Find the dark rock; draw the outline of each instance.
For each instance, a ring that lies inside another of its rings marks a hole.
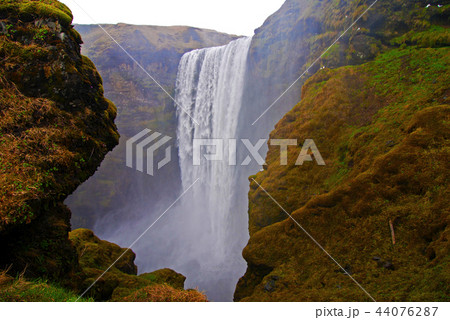
[[[360,34],[353,37],[350,44],[353,48],[353,52],[354,59],[360,62],[370,59],[374,58],[379,51],[379,42],[374,38],[370,36]]]
[[[345,265],[343,269],[341,268],[335,270],[336,273],[340,273],[352,275],[352,268],[349,264]]]
[[[383,265],[384,268],[390,270],[394,270],[394,266],[391,261],[386,261]]]
[[[374,256],[372,259],[377,262],[377,265],[380,269],[381,267],[390,270],[394,270],[394,266],[391,261],[388,260],[386,261],[382,259],[378,256]]]
[[[395,146],[395,142],[391,140],[390,140],[386,142],[386,145],[387,147],[391,147]]]
[[[59,33],[58,36],[61,41],[64,42],[65,38],[66,40],[66,35],[63,31],[62,33]]]
[[[351,168],[353,168],[354,164],[354,161],[352,160],[351,159],[348,163],[348,167]]]
[[[264,286],[264,290],[268,292],[271,292],[275,290],[276,286],[276,280],[277,282],[280,278],[280,277],[276,275],[272,275],[271,277],[270,275],[270,279]]]
[[[39,20],[35,20],[34,23],[35,27],[39,27],[38,28],[42,26],[44,22],[43,19],[37,19]]]
[[[353,268],[349,265],[346,265],[344,268],[347,274],[351,275],[352,273],[353,275],[352,269]]]
[[[264,290],[268,292],[272,292],[274,291],[276,287],[276,283],[275,280],[272,279],[268,281],[264,286]]]
[[[77,255],[75,250],[68,239],[60,235],[65,235],[70,229],[70,212],[65,205],[42,201],[41,203],[37,204],[34,211],[38,217],[28,224],[23,224],[15,228],[8,232],[0,232],[0,267],[4,268],[12,265],[11,274],[17,274],[25,271],[24,276],[31,278],[43,276],[49,279],[61,279],[61,283],[64,284],[69,281],[65,276],[74,271],[78,271]],[[39,254],[39,258],[35,257]]]
[[[0,34],[6,34],[7,32],[7,28],[5,23],[1,21],[0,22]]]
[[[46,24],[50,29],[51,30],[54,32],[56,31],[57,24],[56,23],[51,21],[52,22],[49,22]]]

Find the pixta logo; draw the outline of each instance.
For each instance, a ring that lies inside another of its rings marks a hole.
[[[192,166],[200,166],[202,161],[219,161],[231,166],[248,166],[253,160],[260,166],[265,164],[264,156],[260,154],[260,149],[267,143],[267,139],[259,139],[254,145],[249,139],[193,139],[192,154]],[[171,146],[166,146],[164,158],[155,163],[155,156],[161,157],[161,152],[156,152],[162,147],[169,142],[172,138],[168,136],[164,136],[160,133],[145,129],[126,141],[126,166],[144,173],[144,167],[147,174],[153,176],[156,170],[160,169],[166,165],[171,161]],[[325,163],[316,145],[312,139],[306,139],[303,144],[295,163],[296,166],[300,166],[307,162],[311,162],[315,161],[319,166],[325,166]],[[288,165],[288,147],[293,146],[298,147],[298,141],[295,139],[271,139],[269,143],[272,146],[279,147],[280,155],[280,166]],[[238,146],[244,145],[247,155],[242,162],[237,163],[237,151]]]
[[[201,166],[202,157],[208,161],[227,161],[228,165],[233,166],[237,165],[237,150],[238,140],[234,139],[194,139],[193,144],[193,166]],[[300,166],[307,162],[311,162],[315,160],[319,166],[325,166],[325,163],[315,143],[312,139],[306,139],[303,144],[300,152],[296,160],[295,165]],[[240,141],[245,147],[248,154],[244,160],[239,165],[246,166],[250,164],[253,158],[260,166],[265,165],[265,161],[259,150],[267,143],[267,139],[260,139],[255,145],[247,139],[241,139]],[[270,139],[270,146],[278,146],[280,149],[280,165],[284,166],[288,165],[288,146],[298,146],[298,141],[295,139]],[[225,150],[228,150],[228,159],[224,159]]]
[[[153,176],[155,171],[155,153],[162,147],[169,142],[172,138],[168,136],[162,136],[162,134],[158,132],[153,132],[149,129],[145,129],[126,141],[126,166],[134,169],[134,163],[137,171],[144,172],[144,159],[146,159],[146,174]],[[158,170],[168,164],[171,160],[171,146],[166,146],[164,158],[158,162],[156,166]]]

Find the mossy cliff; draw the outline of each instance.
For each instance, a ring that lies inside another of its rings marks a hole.
[[[249,205],[250,239],[242,254],[248,263],[247,273],[239,280],[235,294],[235,301],[370,301],[369,297],[351,280],[253,180],[254,179],[378,301],[446,301],[450,298],[449,257],[449,171],[450,145],[449,64],[450,60],[448,20],[436,19],[423,13],[424,24],[417,30],[393,29],[396,36],[389,37],[389,45],[373,55],[372,61],[361,64],[317,71],[303,86],[300,102],[282,118],[270,135],[270,139],[298,139],[299,145],[288,148],[288,166],[281,166],[279,147],[269,146],[265,169],[250,179]],[[295,166],[304,139],[313,139],[325,161],[326,166],[318,166],[315,161]],[[448,6],[433,9],[441,18]],[[403,16],[402,5],[394,16]],[[374,19],[372,11],[365,20]],[[407,4],[424,4],[417,0]],[[406,26],[412,21],[403,21]]]
[[[63,202],[80,184],[93,174],[106,154],[118,143],[118,135],[114,122],[116,107],[103,96],[102,80],[91,61],[80,54],[81,37],[71,26],[72,14],[66,6],[56,1],[0,1],[0,120],[0,269],[12,265],[10,272],[20,272],[26,269],[26,276],[34,277],[43,276],[64,281],[68,274],[78,271],[77,255],[68,238],[70,227],[70,212]]]

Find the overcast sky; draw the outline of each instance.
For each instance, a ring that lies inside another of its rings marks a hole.
[[[168,26],[173,25],[185,25],[202,28],[206,28],[237,35],[253,35],[253,30],[262,25],[266,18],[280,8],[285,0],[164,0],[59,0],[70,7],[74,16],[74,23],[81,24],[106,23],[122,23]]]

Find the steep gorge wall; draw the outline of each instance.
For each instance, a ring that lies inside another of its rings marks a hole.
[[[312,71],[317,73],[303,86],[300,102],[282,118],[270,135],[272,139],[297,139],[300,146],[289,148],[287,166],[279,166],[279,147],[269,147],[264,171],[250,177],[249,208],[250,241],[242,253],[248,264],[247,272],[239,281],[235,294],[235,301],[365,301],[369,299],[286,214],[253,180],[260,184],[376,299],[382,301],[449,300],[448,276],[448,194],[449,172],[448,167],[449,110],[448,97],[449,53],[448,6],[437,6],[438,2],[420,1],[391,1],[378,3],[338,44]],[[268,59],[275,48],[283,43],[292,43],[289,38],[297,33],[297,45],[303,48],[288,54],[295,57],[285,62],[286,68],[297,63],[305,70],[314,57],[313,52],[320,54],[334,39],[340,30],[366,8],[369,1],[287,1],[284,7],[269,19],[256,34],[254,52],[266,56],[253,66],[254,74],[262,74],[273,67],[267,67],[270,61],[283,71],[283,59]],[[326,167],[318,167],[315,162],[297,166],[293,165],[305,139],[314,139],[326,163]],[[265,88],[270,82],[270,71],[260,85]],[[396,241],[393,245],[389,222],[393,225]],[[280,35],[275,30],[284,24],[287,30]],[[263,34],[261,44],[258,50],[258,34]],[[304,18],[294,22],[303,12]],[[267,39],[272,39],[272,45],[267,45]],[[322,65],[329,68],[317,71]]]

